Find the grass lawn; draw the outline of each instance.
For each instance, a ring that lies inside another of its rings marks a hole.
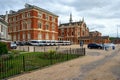
[[[2,68],[0,70],[0,79],[1,79],[11,76],[22,73],[23,72],[32,70],[45,67],[46,66],[53,65],[53,64],[69,60],[75,58],[79,57],[79,55],[73,54],[51,54],[40,52],[28,52],[30,53],[26,53],[20,54],[17,56],[13,58],[5,60],[0,61],[0,65]]]

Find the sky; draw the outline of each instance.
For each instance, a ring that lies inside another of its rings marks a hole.
[[[0,15],[4,15],[6,11],[14,10],[17,11],[20,9],[24,8],[25,3],[32,4],[30,5],[35,5],[39,7],[47,10],[54,13],[55,14],[59,16],[59,23],[65,23],[69,22],[70,12],[72,15],[73,22],[82,20],[83,17],[85,22],[86,22],[87,26],[88,27],[90,31],[97,31],[101,32],[103,36],[120,37],[120,7],[119,9],[120,0],[0,0]]]

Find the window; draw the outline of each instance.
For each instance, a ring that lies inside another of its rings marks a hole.
[[[46,34],[46,40],[50,39],[49,38],[49,34],[47,32]]]
[[[25,13],[23,13],[22,16],[22,18],[25,18]]]
[[[40,32],[38,35],[38,39],[42,39],[42,34]]]
[[[4,30],[4,26],[2,24],[1,26],[1,32],[5,31]]]
[[[16,17],[15,18],[14,16],[13,21],[16,21]]]
[[[74,32],[72,32],[72,35],[74,35]]]
[[[55,18],[53,16],[52,21],[55,22]]]
[[[18,30],[20,30],[20,23],[18,23]]]
[[[30,29],[31,27],[31,20],[30,20],[26,23],[29,23],[27,25],[27,29]]]
[[[64,29],[61,29],[62,32],[64,32]]]
[[[49,18],[49,16],[47,14],[45,19],[48,20]]]
[[[52,38],[52,40],[55,40],[55,35],[53,33]]]
[[[20,16],[17,16],[16,19],[19,20],[20,18]]]
[[[41,18],[42,18],[42,13],[40,12],[38,12],[38,17]]]
[[[49,26],[50,25],[46,24],[46,30],[49,30]]]
[[[20,33],[18,33],[18,41],[20,41]]]
[[[9,32],[12,32],[12,27],[9,27]]]
[[[42,26],[40,22],[39,21],[38,24],[38,28],[40,28],[41,30]]]
[[[25,40],[25,33],[23,33],[23,40]]]
[[[23,29],[26,29],[27,27],[27,23],[25,22],[23,22]]]
[[[16,29],[17,27],[15,25],[14,30],[14,31],[18,30]]]
[[[49,38],[49,36],[47,32],[46,34],[46,40],[50,39]]]
[[[64,32],[62,32],[61,36],[64,36]]]
[[[56,26],[52,25],[52,31],[55,31],[55,27]]]
[[[82,33],[84,37],[84,30]]]
[[[30,17],[31,15],[29,11],[27,14],[27,17]]]
[[[9,18],[9,22],[12,22],[12,18]]]
[[[16,41],[16,35],[13,36],[13,41]]]
[[[28,34],[28,40],[32,39],[31,38],[31,36],[29,32]]]

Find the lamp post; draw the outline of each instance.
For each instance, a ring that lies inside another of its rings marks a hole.
[[[117,40],[118,38],[118,25],[117,27]]]
[[[119,29],[120,25],[117,25],[117,43],[119,43]]]

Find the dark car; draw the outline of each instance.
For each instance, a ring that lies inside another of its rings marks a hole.
[[[24,46],[26,44],[23,42],[17,42],[15,43],[19,46]]]
[[[90,49],[103,49],[103,47],[101,45],[93,43],[90,44],[89,43],[87,47]]]

